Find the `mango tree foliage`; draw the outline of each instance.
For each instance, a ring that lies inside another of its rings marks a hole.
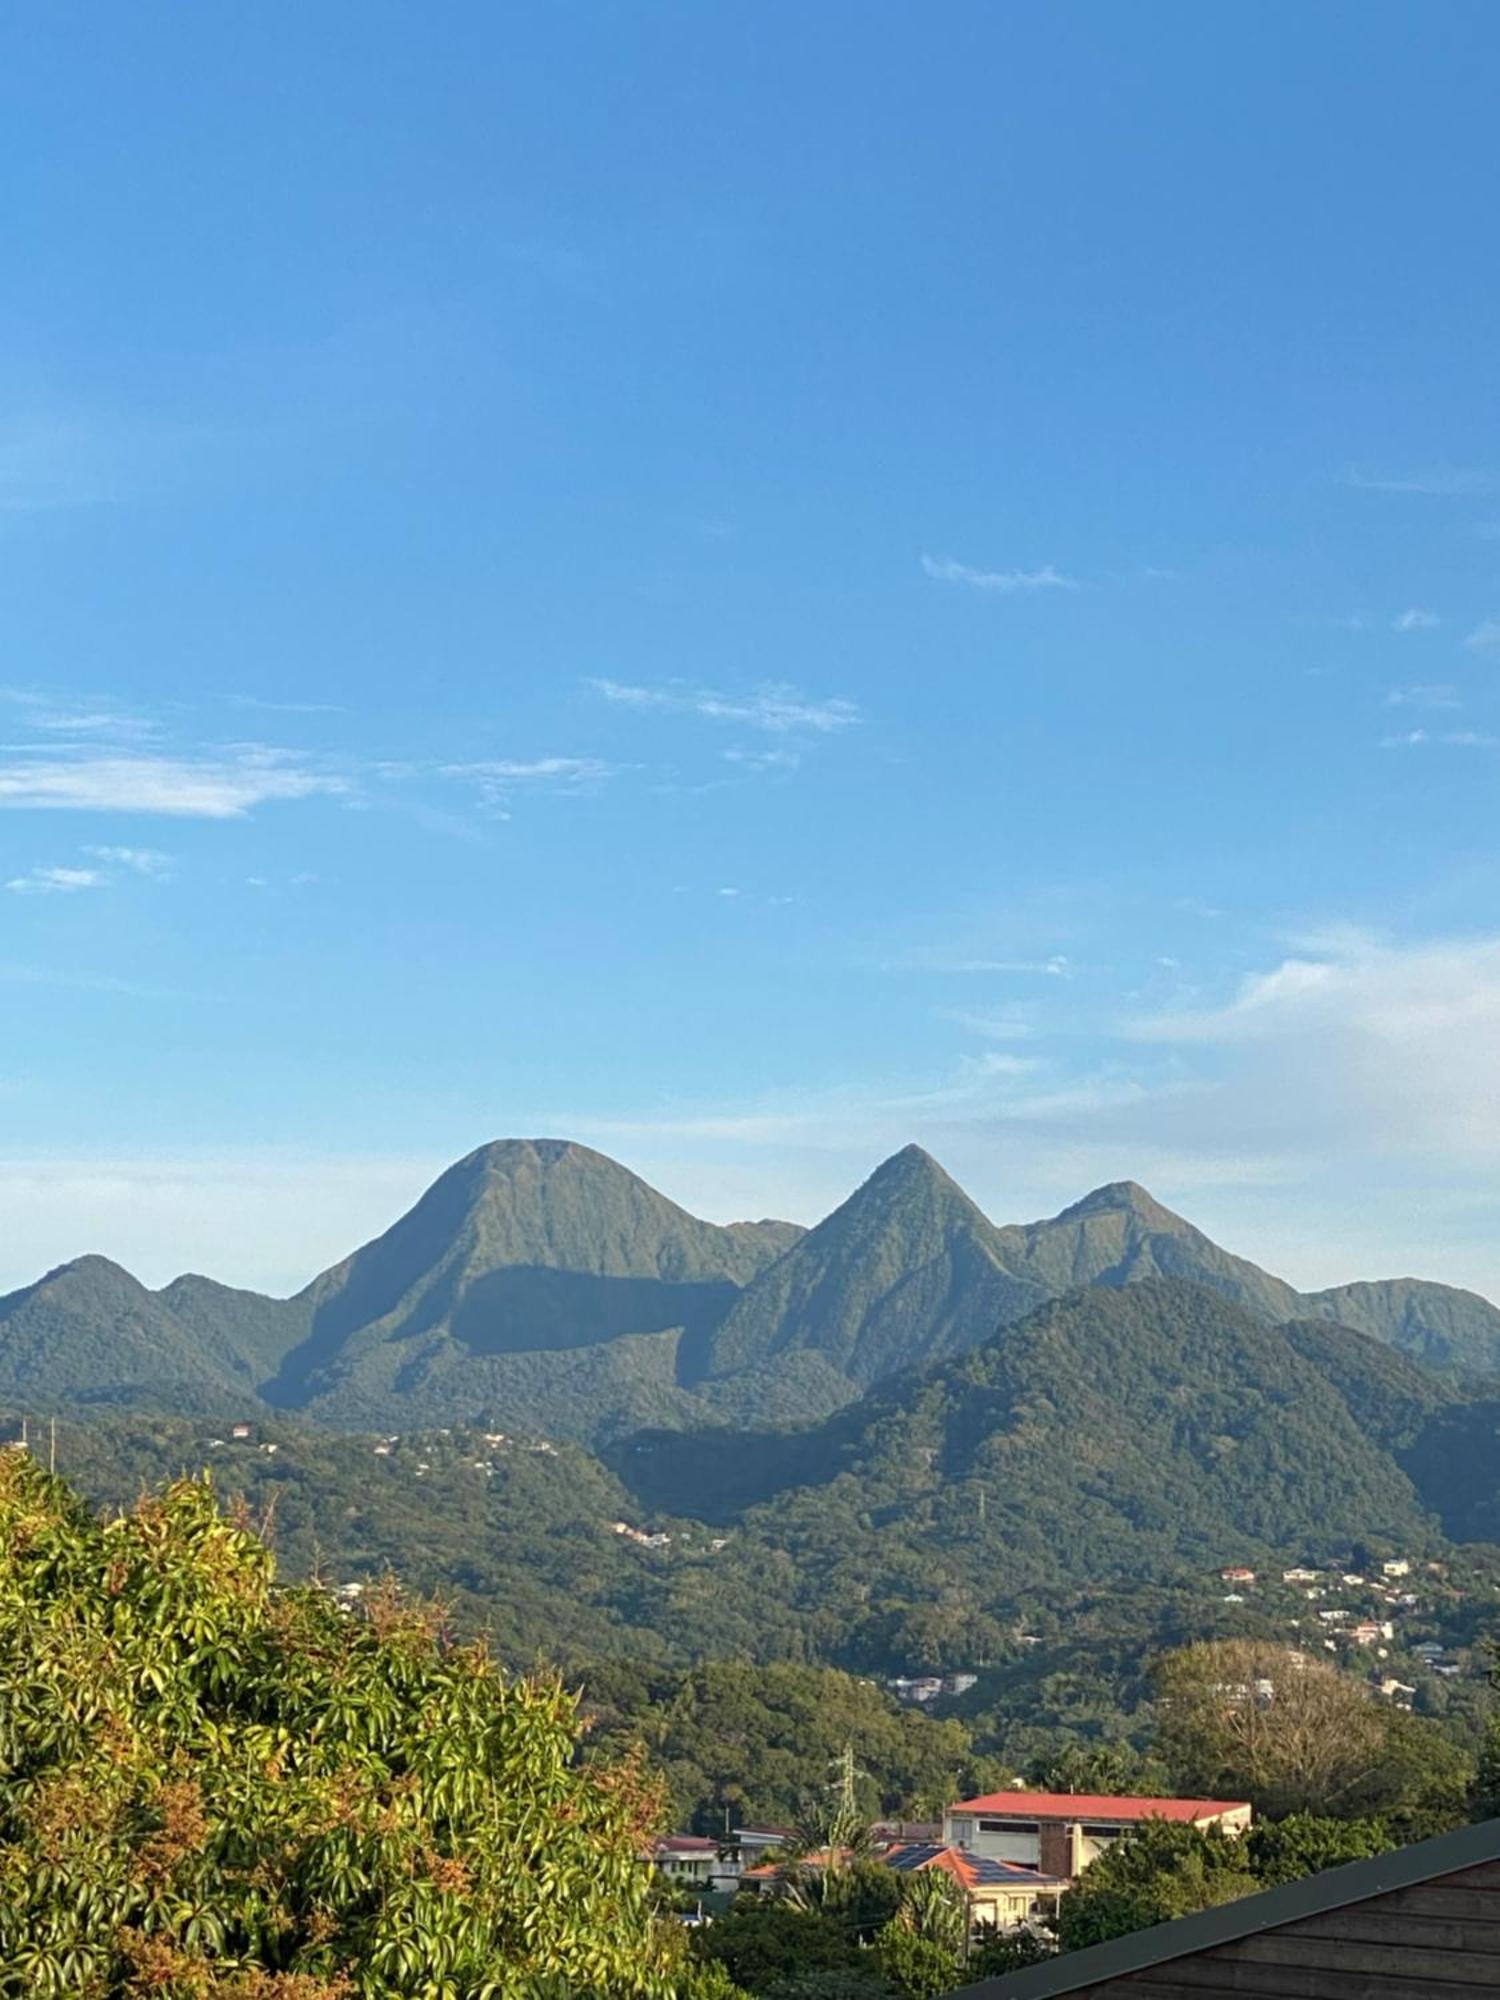
[[[0,1994],[9,1999],[332,2000],[411,1995],[427,2000],[557,2000],[592,1994],[665,2000],[690,1992],[680,1931],[657,1917],[640,1846],[657,1819],[659,1797],[634,1763],[578,1765],[575,1704],[555,1681],[504,1679],[481,1646],[447,1645],[435,1617],[387,1590],[352,1617],[316,1587],[278,1588],[273,1557],[246,1523],[222,1517],[208,1480],[182,1480],[118,1518],[102,1522],[19,1450],[0,1451]]]

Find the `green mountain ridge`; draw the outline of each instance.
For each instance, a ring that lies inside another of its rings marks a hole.
[[[1040,1284],[1014,1277],[1000,1252],[1001,1235],[957,1184],[919,1147],[909,1146],[885,1162],[839,1209],[805,1235],[740,1298],[710,1340],[705,1375],[729,1376],[797,1351],[816,1351],[853,1383],[864,1387],[919,1360],[934,1361],[973,1345],[1047,1296]]]
[[[1351,1550],[1451,1559],[1456,1537],[1493,1516],[1500,1471],[1500,1401],[1477,1399],[1367,1337],[1322,1321],[1272,1325],[1206,1286],[1152,1277],[1130,1286],[1086,1288],[1045,1304],[999,1335],[924,1372],[884,1383],[818,1424],[742,1433],[658,1428],[618,1439],[601,1453],[445,1429],[406,1434],[394,1448],[271,1413],[250,1443],[208,1450],[205,1423],[103,1414],[92,1430],[68,1425],[62,1462],[100,1500],[129,1501],[143,1480],[212,1462],[225,1491],[275,1506],[279,1545],[295,1564],[321,1564],[332,1578],[377,1576],[389,1563],[492,1628],[511,1662],[597,1658],[805,1660],[876,1673],[1024,1658],[1016,1628],[1072,1634],[1105,1622],[1136,1632],[1139,1649],[1236,1627],[1216,1571],[1239,1560],[1270,1574],[1293,1559],[1347,1564]],[[647,1548],[619,1532],[619,1522],[667,1539]]]
[[[881,1382],[964,1352],[1077,1287],[1114,1290],[1163,1279],[1200,1283],[1267,1323],[1342,1322],[1436,1369],[1500,1374],[1500,1310],[1471,1292],[1413,1279],[1351,1284],[1308,1295],[1220,1247],[1133,1182],[1110,1183],[1042,1222],[998,1227],[920,1147],[903,1148],[814,1229],[777,1221],[716,1225],[693,1216],[618,1163],[573,1141],[509,1140],[482,1146],[446,1171],[393,1226],[287,1299],[272,1299],[189,1273],[153,1293],[108,1259],[85,1257],[0,1301],[0,1396],[38,1408],[81,1402],[227,1412],[272,1405],[344,1428],[480,1421],[596,1443],[640,1427],[817,1422]]]

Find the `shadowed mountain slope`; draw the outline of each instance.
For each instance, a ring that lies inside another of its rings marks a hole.
[[[624,1421],[639,1414],[641,1394],[687,1412],[693,1405],[675,1394],[676,1346],[640,1347],[582,1369],[575,1362],[550,1369],[568,1413],[564,1421],[548,1393],[548,1357],[646,1335],[700,1337],[731,1308],[743,1284],[776,1258],[799,1232],[789,1223],[714,1225],[695,1218],[607,1157],[568,1141],[504,1141],[481,1148],[448,1170],[390,1230],[314,1281],[299,1298],[310,1314],[308,1336],[286,1356],[264,1394],[276,1404],[313,1409],[338,1421],[399,1421],[407,1402],[434,1415],[455,1410],[536,1424],[591,1425],[579,1402],[579,1384],[593,1380],[599,1392],[598,1422]],[[528,1367],[495,1365],[523,1354],[533,1357]],[[524,1382],[533,1392],[513,1400]]]
[[[712,1436],[659,1435],[632,1440],[610,1456],[616,1471],[649,1506],[699,1518],[742,1519],[759,1539],[795,1552],[799,1570],[840,1574],[873,1546],[937,1553],[973,1586],[1002,1575],[1012,1585],[1154,1576],[1292,1549],[1332,1552],[1376,1536],[1417,1550],[1436,1541],[1438,1526],[1390,1449],[1366,1434],[1366,1423],[1407,1365],[1371,1341],[1335,1328],[1280,1329],[1203,1285],[1151,1277],[1125,1287],[1080,1290],[1040,1308],[996,1337],[918,1376],[885,1384],[815,1428],[746,1438],[731,1467]],[[1316,1350],[1330,1336],[1338,1368]]]
[[[1000,1233],[928,1154],[912,1145],[885,1162],[866,1183],[747,1289],[709,1341],[704,1374],[728,1378],[798,1352],[817,1353],[852,1385],[865,1386],[884,1376],[970,1347],[1047,1296],[1044,1285],[1012,1275],[1000,1251]]]

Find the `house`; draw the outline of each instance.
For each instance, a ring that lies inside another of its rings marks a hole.
[[[1386,1577],[1394,1579],[1404,1577],[1410,1574],[1411,1566],[1409,1559],[1401,1558],[1382,1562],[1381,1567],[1382,1574]]]
[[[1389,1621],[1362,1621],[1350,1627],[1347,1636],[1357,1645],[1373,1645],[1383,1638],[1388,1640],[1393,1637],[1393,1626]]]
[[[1296,1566],[1282,1571],[1282,1582],[1292,1584],[1305,1584],[1317,1582],[1319,1573],[1316,1569],[1300,1566]]]
[[[657,1838],[652,1842],[645,1858],[663,1875],[675,1883],[704,1890],[712,1888],[720,1871],[719,1845],[715,1840],[690,1835],[674,1834]]]
[[[888,1684],[899,1700],[924,1703],[934,1700],[944,1692],[944,1682],[940,1676],[903,1676],[892,1679]]]
[[[236,1441],[248,1440],[252,1434],[252,1425],[248,1422],[236,1422],[231,1428],[230,1437]]]
[[[1241,1566],[1232,1566],[1219,1571],[1219,1577],[1222,1582],[1233,1584],[1251,1583],[1255,1581],[1256,1573],[1253,1569]]]
[[[747,1872],[763,1860],[767,1853],[796,1842],[799,1837],[795,1829],[782,1826],[746,1826],[733,1829],[731,1845],[742,1866]]]
[[[1069,1882],[1011,1862],[987,1859],[941,1843],[911,1843],[890,1848],[877,1858],[902,1875],[938,1871],[950,1875],[965,1892],[971,1930],[988,1925],[1005,1932],[1054,1914]]]
[[[1401,1850],[1340,1867],[962,1989],[948,2000],[1206,2000],[1209,1995],[1253,1995],[1262,2000],[1431,2000],[1500,1991],[1500,1820],[1490,1820]]]
[[[1067,1881],[1077,1876],[1118,1836],[1147,1819],[1164,1819],[1240,1833],[1249,1827],[1253,1811],[1247,1802],[1203,1799],[1172,1799],[1006,1791],[984,1795],[950,1806],[944,1816],[942,1841],[982,1858],[1015,1863]]]
[[[936,1870],[951,1876],[964,1891],[971,1930],[987,1925],[1009,1930],[1053,1914],[1069,1883],[1066,1879],[1044,1875],[1034,1867],[984,1858],[940,1840],[899,1841],[878,1848],[863,1857],[847,1847],[806,1851],[790,1862],[763,1862],[744,1870],[739,1880],[742,1889],[773,1894],[797,1871],[848,1867],[861,1857],[906,1875]]]
[[[1384,1698],[1393,1702],[1396,1706],[1409,1709],[1417,1691],[1413,1685],[1405,1683],[1394,1677],[1387,1675],[1381,1679],[1378,1685],[1378,1692]]]

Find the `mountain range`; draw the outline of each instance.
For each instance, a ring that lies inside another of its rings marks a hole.
[[[1500,1374],[1500,1310],[1473,1293],[1417,1279],[1374,1280],[1307,1295],[1217,1245],[1132,1182],[1111,1183],[1046,1221],[998,1227],[920,1147],[899,1151],[814,1229],[776,1220],[717,1225],[696,1218],[606,1156],[565,1140],[507,1140],[482,1147],[447,1170],[391,1228],[284,1300],[186,1275],[153,1292],[105,1257],[83,1256],[0,1301],[0,1399],[27,1408],[119,1406],[221,1414],[279,1409],[345,1429],[481,1422],[595,1443],[638,1430],[820,1421],[892,1378],[954,1359],[1080,1287],[1114,1291],[1161,1279],[1191,1280],[1265,1326],[1335,1322],[1445,1371]]]

